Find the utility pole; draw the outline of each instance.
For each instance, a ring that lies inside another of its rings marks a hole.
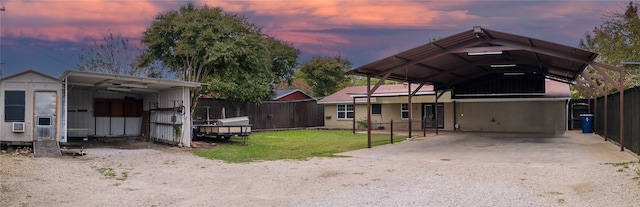
[[[1,17],[0,20],[0,65],[3,65],[4,63],[3,61],[2,63],[2,59],[1,46],[2,46],[1,43]],[[0,11],[4,11],[6,10],[4,6],[3,5],[1,9],[0,7]],[[0,78],[2,78],[2,71],[0,66]]]

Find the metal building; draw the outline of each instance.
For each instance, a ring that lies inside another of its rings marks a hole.
[[[200,87],[200,83],[88,72],[66,70],[59,79],[33,70],[29,70],[0,79],[0,101],[3,109],[3,121],[0,125],[0,142],[12,144],[33,142],[36,149],[38,141],[47,140],[62,143],[69,142],[70,138],[104,137],[145,137],[155,141],[190,147],[191,141],[190,93],[192,89]]]

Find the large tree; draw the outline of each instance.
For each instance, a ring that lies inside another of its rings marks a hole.
[[[351,68],[351,62],[338,56],[333,57],[316,57],[302,65],[299,74],[309,85],[312,89],[314,96],[321,97],[329,95],[339,90],[348,84],[349,80],[345,73]]]
[[[100,40],[93,39],[91,43],[90,47],[82,49],[82,53],[77,56],[79,61],[75,68],[81,71],[89,71],[113,74],[154,77],[160,78],[162,74],[159,68],[152,64],[145,67],[137,67],[135,57],[139,55],[141,52],[140,48],[129,43],[129,40],[120,35],[115,35],[110,32]]]
[[[625,87],[635,86],[639,84],[638,79],[640,75],[640,65],[625,65],[620,62],[636,62],[640,61],[640,22],[637,5],[630,1],[624,12],[613,12],[605,14],[606,21],[602,25],[595,27],[592,31],[585,33],[585,39],[580,41],[580,47],[599,54],[596,60],[608,64],[616,66],[621,66],[625,67]],[[609,74],[616,80],[620,75],[613,72]],[[586,72],[596,73],[593,69],[588,68]]]
[[[201,92],[210,93],[219,97],[224,97],[237,103],[244,102],[254,102],[270,95],[271,91],[263,90],[271,84],[283,79],[291,79],[297,60],[299,51],[287,44],[262,34],[258,27],[234,13],[228,13],[219,8],[212,8],[207,6],[197,7],[192,3],[188,3],[179,9],[162,13],[157,16],[151,26],[145,31],[142,41],[147,47],[139,59],[139,66],[145,66],[157,60],[164,66],[168,68],[181,80],[185,81],[209,83],[207,87],[193,91],[191,95],[192,110],[194,110]]]

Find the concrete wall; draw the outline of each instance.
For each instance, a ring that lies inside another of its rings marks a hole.
[[[61,136],[60,129],[59,131],[62,118],[60,114],[62,107],[61,101],[63,96],[62,91],[63,85],[59,82],[57,80],[34,73],[26,73],[5,79],[0,82],[0,103],[3,114],[0,118],[0,141],[12,141],[29,142],[34,141],[34,129],[35,125],[34,118],[34,94],[36,91],[51,92],[55,92],[57,97],[55,109],[56,108],[54,123],[54,139],[59,140]],[[5,94],[6,90],[13,91],[25,91],[25,115],[24,126],[25,132],[21,133],[12,132],[12,122],[5,122],[4,112]]]
[[[472,131],[505,132],[546,133],[563,134],[566,128],[566,100],[558,100],[554,101],[527,101],[505,102],[457,102],[457,118],[461,131]]]

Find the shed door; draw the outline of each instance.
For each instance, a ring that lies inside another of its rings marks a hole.
[[[36,140],[53,140],[55,136],[56,132],[56,124],[57,96],[57,92],[41,91],[36,91],[34,101],[34,120],[35,130],[34,134]]]

